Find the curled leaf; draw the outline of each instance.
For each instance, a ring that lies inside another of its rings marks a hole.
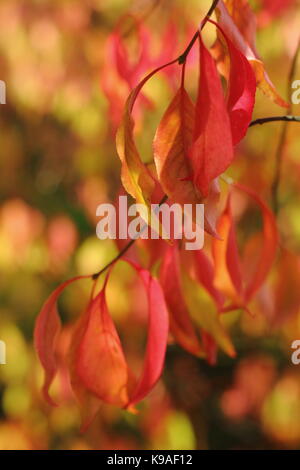
[[[49,389],[55,377],[57,370],[56,348],[59,335],[61,328],[61,321],[57,311],[57,300],[64,289],[70,284],[80,279],[85,278],[89,276],[79,276],[68,280],[56,288],[45,302],[36,320],[34,334],[34,342],[37,353],[45,372],[45,376],[43,388],[43,393],[48,403],[54,406],[56,405],[49,394]]]
[[[246,301],[249,301],[259,289],[266,279],[275,259],[278,246],[279,238],[277,226],[275,217],[273,213],[259,196],[251,189],[243,185],[235,183],[235,186],[250,196],[261,209],[263,221],[263,244],[261,250],[261,255],[252,279],[248,283],[245,290],[245,297]]]
[[[280,106],[285,107],[290,106],[281,97],[276,90],[267,73],[262,62],[259,58],[255,48],[255,23],[254,14],[245,0],[226,1],[220,0],[217,7],[217,12],[218,22],[227,36],[249,61],[253,68],[256,78],[257,85],[267,97]],[[222,55],[218,50],[222,46],[217,42],[214,47],[216,53],[221,57]]]
[[[261,252],[250,278],[246,283],[241,274],[241,265],[239,256],[234,223],[231,208],[231,195],[229,195],[226,207],[219,220],[218,229],[222,240],[213,240],[212,245],[213,254],[215,265],[215,285],[219,289],[238,306],[246,308],[247,303],[249,302],[260,288],[266,279],[271,269],[275,258],[278,245],[278,234],[275,217],[272,212],[255,192],[243,185],[235,183],[234,186],[248,195],[256,202],[260,208],[262,215],[263,223]]]
[[[142,80],[137,87],[133,89],[128,98],[125,107],[124,115],[120,126],[117,133],[116,139],[117,151],[122,164],[121,175],[122,183],[126,191],[140,204],[146,206],[146,213],[140,215],[146,220],[150,220],[151,216],[151,196],[154,190],[155,182],[151,174],[146,165],[142,162],[134,140],[134,122],[132,116],[132,112],[134,104],[143,86],[154,74],[175,62],[175,61],[157,68],[153,71]]]

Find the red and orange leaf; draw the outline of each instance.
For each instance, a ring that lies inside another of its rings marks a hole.
[[[189,178],[192,171],[188,157],[188,151],[192,143],[192,138],[194,129],[195,115],[195,107],[185,89],[181,87],[176,94],[166,111],[157,129],[153,144],[154,154],[154,158],[159,181],[164,191],[172,201],[180,203],[195,203],[200,202],[200,195],[196,190],[193,183]]]
[[[235,183],[235,186],[247,194],[257,203],[261,210],[263,219],[263,245],[261,249],[261,255],[259,259],[258,264],[252,278],[249,282],[245,289],[245,300],[249,301],[260,288],[264,282],[270,271],[275,259],[278,246],[279,238],[277,226],[275,217],[273,213],[262,200],[254,191],[243,185]]]
[[[208,257],[203,250],[199,250],[191,252],[186,252],[185,255],[189,264],[192,268],[194,273],[195,279],[199,281],[214,300],[218,309],[218,310],[222,308],[225,300],[223,294],[215,287],[214,282],[214,267],[211,261]]]
[[[278,234],[275,217],[272,212],[255,192],[241,184],[234,184],[234,186],[248,195],[257,203],[261,210],[263,221],[262,246],[260,255],[255,267],[251,266],[251,277],[244,286],[241,271],[241,265],[239,257],[234,224],[232,216],[229,194],[227,205],[221,217],[217,228],[222,240],[213,240],[212,245],[214,261],[215,261],[215,285],[219,289],[232,300],[236,307],[240,306],[245,308],[248,303],[260,288],[266,279],[272,267],[276,255],[278,244]]]
[[[213,213],[218,197],[218,192],[213,182],[211,190],[206,201],[203,200],[192,179],[193,170],[188,156],[188,152],[192,144],[195,121],[195,107],[186,91],[182,85],[174,97],[166,111],[157,129],[153,145],[155,164],[159,181],[164,191],[173,203],[188,204],[206,203],[205,226],[205,230],[212,235],[216,235]]]
[[[192,354],[203,358],[204,352],[197,336],[186,305],[182,291],[179,262],[178,246],[168,247],[163,260],[160,273],[160,281],[162,286],[169,311],[170,319],[170,329],[177,343],[184,349]]]
[[[175,62],[175,60],[156,69],[149,74],[141,81],[137,87],[133,89],[128,98],[125,107],[124,115],[120,126],[117,133],[116,140],[117,151],[122,164],[121,175],[122,183],[126,191],[140,204],[146,206],[145,219],[150,218],[151,214],[151,196],[154,190],[155,182],[151,174],[146,165],[142,162],[134,140],[134,122],[132,116],[133,107],[138,96],[145,83],[156,73]]]
[[[241,271],[236,237],[231,207],[231,198],[229,194],[225,209],[219,220],[217,227],[221,240],[214,239],[212,242],[212,250],[215,266],[215,275],[214,282],[216,287],[233,301],[233,302],[238,304],[242,302],[243,293]]]
[[[120,30],[121,23],[125,21],[124,16],[120,21],[120,25],[111,36],[111,40],[113,47],[113,54],[114,52],[116,66],[119,74],[128,84],[130,88],[134,88],[143,74],[151,64],[151,60],[149,47],[150,43],[150,35],[147,29],[144,27],[142,23],[132,16],[130,18],[135,27],[132,31],[134,31],[136,36],[136,40],[139,50],[136,55],[135,53],[134,62],[130,56],[124,40],[124,36]]]
[[[84,278],[88,276],[79,276],[68,280],[55,289],[44,304],[36,320],[34,334],[34,342],[37,353],[45,372],[45,378],[43,388],[43,393],[48,403],[55,406],[55,403],[49,395],[49,389],[55,377],[57,370],[56,348],[57,342],[61,328],[61,321],[57,311],[57,301],[61,293],[68,285],[77,280]]]
[[[211,182],[228,168],[233,159],[233,149],[230,123],[221,83],[214,60],[205,46],[200,36],[200,65],[201,69],[198,94],[196,106],[194,134],[192,147],[189,152],[189,157],[191,162],[193,183],[203,197],[206,197],[209,193]]]
[[[102,405],[102,402],[92,393],[85,387],[77,373],[77,366],[76,361],[78,348],[81,342],[86,329],[89,318],[89,313],[93,299],[91,299],[84,314],[80,317],[74,326],[68,356],[68,362],[71,387],[79,404],[81,416],[81,432],[85,432],[91,424]]]
[[[127,388],[129,373],[119,337],[108,310],[105,295],[106,279],[105,285],[102,290],[91,302],[85,314],[87,318],[81,340],[76,351],[75,364],[75,371],[82,384],[89,392],[94,394],[97,398],[107,403],[123,407],[128,402],[128,392]]]
[[[203,345],[206,355],[206,357],[208,364],[212,365],[216,365],[217,361],[217,355],[218,347],[216,342],[211,335],[203,330],[201,334]]]
[[[256,87],[256,80],[254,72],[248,60],[236,47],[232,41],[228,38],[226,34],[218,24],[210,20],[210,22],[214,24],[218,27],[225,39],[230,57],[230,69],[228,81],[227,106],[230,118],[233,142],[235,146],[245,135],[251,121],[255,101]]]
[[[132,263],[130,263],[136,270],[143,282],[147,293],[148,301],[148,337],[143,370],[136,386],[131,394],[127,407],[131,406],[143,399],[152,389],[160,378],[163,368],[168,339],[169,325],[168,313],[162,289],[157,280],[153,278],[147,270],[140,268]]]
[[[184,273],[183,277],[184,295],[191,317],[195,324],[211,336],[211,337],[223,351],[231,357],[235,356],[235,350],[229,335],[221,321],[221,317],[218,312],[214,301],[212,298],[199,282],[186,273]]]
[[[262,62],[259,58],[254,46],[255,42],[255,38],[249,36],[254,35],[255,31],[253,24],[252,11],[244,0],[238,0],[226,2],[220,0],[217,9],[218,22],[227,36],[247,59],[248,59],[252,66],[256,77],[256,81],[258,86],[267,97],[280,106],[285,107],[290,106],[281,97],[276,90],[267,73]],[[221,46],[217,43],[214,48],[217,49]],[[250,24],[249,28],[245,28],[245,24]]]

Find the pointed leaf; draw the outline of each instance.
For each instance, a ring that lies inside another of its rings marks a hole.
[[[223,0],[220,0],[217,7],[218,22],[228,37],[250,62],[254,70],[258,87],[262,90],[262,92],[274,102],[280,106],[285,107],[289,106],[279,95],[265,70],[263,63],[258,56],[254,46],[255,38],[250,39],[250,33],[254,35],[255,29],[252,22],[250,29],[244,27],[247,24],[254,21],[248,16],[250,11],[252,16],[253,14],[249,8],[245,6],[245,0],[228,1],[225,6]]]
[[[190,315],[186,305],[182,291],[179,262],[178,246],[168,247],[164,257],[160,273],[160,280],[164,293],[168,307],[170,316],[170,329],[177,343],[184,349],[192,354],[200,357],[204,355],[203,349],[196,334],[195,329],[190,318]]]
[[[247,194],[257,203],[261,210],[263,219],[263,244],[258,264],[252,279],[247,286],[245,292],[245,296],[246,302],[250,300],[263,284],[275,260],[279,239],[276,221],[275,217],[273,213],[259,196],[251,189],[243,185],[236,183],[234,186],[245,192]]]
[[[128,385],[128,369],[118,334],[108,311],[105,295],[105,290],[108,276],[104,286],[101,291],[90,304],[88,309],[85,314],[86,318],[84,331],[76,352],[75,365],[76,374],[85,388],[99,399],[107,403],[120,406],[124,406],[128,400],[127,383]]]
[[[209,21],[218,27],[225,39],[229,53],[230,59],[230,71],[228,81],[228,86],[227,107],[230,118],[233,142],[235,146],[245,135],[251,121],[255,101],[256,85],[256,80],[254,72],[249,62],[242,52],[240,52],[219,25],[211,20]]]
[[[127,407],[131,406],[144,398],[149,393],[160,378],[163,368],[168,338],[169,324],[168,313],[162,289],[157,280],[152,277],[148,271],[130,263],[136,270],[143,282],[147,293],[148,301],[148,336],[145,359],[142,373],[136,387],[130,397]]]
[[[212,215],[218,198],[218,192],[216,186],[213,181],[212,187],[207,199],[204,201],[200,193],[197,189],[192,180],[192,175],[193,171],[188,153],[192,143],[195,121],[195,107],[189,96],[183,86],[181,86],[166,111],[157,129],[153,145],[155,164],[159,181],[164,191],[173,203],[186,204],[195,204],[204,202],[206,204],[205,223],[205,230],[212,235],[216,236],[215,225]]]
[[[232,216],[231,203],[231,197],[229,194],[225,209],[219,220],[217,227],[221,239],[219,240],[214,239],[212,242],[212,250],[215,266],[215,286],[219,289],[233,301],[238,304],[240,303],[243,295],[242,286],[242,281],[240,263],[237,244],[234,224]]]
[[[136,88],[132,90],[126,102],[124,115],[120,126],[117,133],[116,139],[117,151],[122,164],[121,175],[122,183],[126,191],[140,204],[146,205],[146,213],[141,215],[146,220],[151,218],[151,196],[154,190],[155,182],[148,169],[141,159],[134,140],[134,122],[132,116],[132,112],[134,104],[143,86],[154,74],[175,62],[175,61],[157,68],[153,71],[142,80]]]
[[[64,289],[70,284],[80,279],[85,278],[89,276],[79,276],[68,280],[55,289],[44,304],[36,320],[34,334],[34,342],[37,353],[45,372],[45,378],[43,388],[43,393],[48,403],[55,406],[55,404],[49,394],[49,389],[55,377],[57,370],[56,347],[58,338],[61,328],[61,321],[57,311],[57,300]]]
[[[201,71],[200,75],[198,96],[196,105],[195,126],[193,140],[193,144],[190,150],[189,155],[193,172],[193,183],[204,198],[208,195],[211,182],[228,168],[233,159],[233,149],[230,123],[223,94],[223,90],[214,60],[206,48],[200,36],[200,63]]]

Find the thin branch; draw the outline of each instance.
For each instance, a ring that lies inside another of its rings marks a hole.
[[[257,119],[251,122],[249,126],[250,127],[257,125],[262,125],[266,123],[282,121],[285,122],[300,122],[300,116],[287,115],[285,116],[274,116],[270,117],[262,118]]]
[[[148,224],[146,222],[142,227],[139,233],[136,238],[131,239],[125,246],[118,254],[117,256],[106,265],[98,272],[93,275],[92,274],[92,279],[95,280],[111,266],[117,261],[122,258],[125,253],[130,249],[139,238],[142,233],[148,228]],[[159,207],[167,201],[168,197],[166,194],[159,203],[158,205]]]
[[[177,59],[179,64],[184,64],[190,51],[192,48],[195,42],[199,36],[199,31],[197,31],[194,35],[192,39],[184,52]],[[216,8],[219,2],[219,0],[214,0],[202,23],[200,29],[201,30],[203,29],[208,20],[211,16]]]

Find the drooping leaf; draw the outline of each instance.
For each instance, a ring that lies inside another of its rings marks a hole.
[[[74,325],[69,349],[67,357],[71,387],[79,404],[81,419],[81,432],[85,432],[88,428],[94,419],[103,404],[98,398],[85,387],[77,373],[77,353],[78,349],[86,330],[89,319],[89,312],[94,299],[91,298],[85,312],[80,317]]]
[[[124,16],[120,21],[118,26],[111,36],[111,41],[113,46],[113,50],[116,66],[119,74],[128,84],[131,89],[135,87],[149,66],[151,66],[150,45],[150,36],[149,32],[141,22],[135,17],[131,16],[130,18],[133,23],[132,32],[136,37],[136,41],[139,51],[134,55],[134,60],[130,57],[125,41],[125,37],[121,30],[121,26],[125,20]]]
[[[127,407],[131,406],[143,399],[149,393],[160,378],[163,368],[168,338],[169,324],[168,313],[162,289],[157,280],[152,277],[148,271],[130,263],[136,270],[144,284],[146,290],[148,301],[148,338],[146,347],[146,351],[143,369],[140,377],[135,388],[131,393]]]
[[[259,57],[255,49],[255,31],[253,13],[245,0],[226,1],[220,0],[217,7],[217,12],[218,22],[227,36],[249,61],[253,68],[256,78],[257,85],[267,97],[280,106],[285,107],[290,106],[281,97],[276,90],[267,73],[262,62]],[[217,42],[214,47],[216,53],[221,59],[222,55],[218,50],[222,46]]]
[[[272,212],[255,192],[241,184],[236,183],[234,186],[245,193],[253,199],[260,208],[263,220],[263,227],[261,251],[256,266],[251,271],[251,277],[246,281],[242,278],[241,269],[241,265],[238,250],[234,223],[231,210],[230,195],[225,209],[219,220],[218,231],[222,240],[212,240],[212,248],[215,265],[215,285],[219,289],[238,306],[246,308],[247,304],[261,287],[270,271],[275,258],[278,245],[278,234],[275,217]]]
[[[44,304],[36,320],[34,334],[34,342],[37,353],[45,372],[45,378],[43,388],[43,393],[48,403],[55,406],[55,403],[49,395],[49,389],[55,377],[57,370],[56,348],[57,342],[61,328],[61,321],[57,311],[57,300],[64,289],[70,284],[80,279],[86,278],[88,276],[78,276],[64,282],[54,290]]]
[[[216,287],[233,301],[233,302],[238,304],[242,302],[243,292],[240,263],[234,224],[232,215],[231,202],[231,196],[229,195],[225,209],[219,220],[217,227],[221,239],[212,241],[212,250],[215,266],[215,275],[214,282]]]
[[[185,260],[186,265],[190,267],[193,271],[194,277],[206,290],[210,295],[214,301],[218,310],[222,308],[225,300],[223,294],[215,287],[214,280],[214,268],[213,264],[206,254],[203,249],[191,252],[187,252],[184,254]]]
[[[186,273],[183,277],[184,293],[186,302],[191,316],[196,325],[209,334],[222,350],[231,357],[235,357],[235,350],[228,333],[223,325],[222,325],[219,313],[217,311],[216,306],[210,294],[194,279]]]
[[[108,310],[105,292],[109,274],[101,291],[90,302],[84,314],[79,320],[74,330],[69,357],[69,364],[72,387],[80,403],[83,417],[83,428],[87,427],[103,402],[125,408],[130,408],[136,403],[144,398],[151,390],[159,379],[162,372],[167,344],[169,327],[167,309],[161,286],[150,274],[147,270],[141,268],[132,262],[127,261],[136,271],[144,284],[148,301],[148,337],[143,368],[139,379],[137,381],[128,366],[116,328]]]
[[[193,204],[205,203],[206,207],[205,216],[205,231],[216,236],[214,214],[218,198],[218,189],[215,181],[212,182],[210,192],[204,201],[192,178],[193,170],[188,154],[192,142],[195,124],[195,107],[182,84],[166,111],[157,129],[153,145],[155,164],[159,181],[164,191],[173,203],[186,204]]]
[[[251,121],[255,101],[256,85],[256,80],[254,72],[249,62],[242,52],[237,48],[218,24],[211,20],[209,21],[216,25],[224,38],[226,43],[230,58],[230,70],[228,80],[227,105],[231,124],[233,143],[235,146],[245,135]]]
[[[182,290],[183,289],[181,280],[178,249],[176,245],[168,247],[163,260],[160,273],[160,280],[166,300],[170,316],[170,329],[177,343],[184,349],[192,354],[203,358],[204,353],[203,348],[200,343],[198,338],[185,302]]]
[[[196,203],[201,201],[200,196],[197,192],[192,181],[189,178],[192,171],[188,157],[188,151],[192,143],[192,138],[194,129],[195,115],[195,107],[189,96],[182,86],[178,91],[167,109],[157,129],[153,144],[155,162],[159,181],[164,191],[172,201],[182,203]]]
[[[75,372],[81,383],[89,392],[94,394],[99,399],[107,403],[123,407],[128,402],[128,369],[118,334],[108,311],[105,295],[106,279],[105,285],[99,294],[90,302],[89,307],[85,313],[84,328],[82,332],[82,336],[77,348],[75,359]]]
[[[150,220],[151,214],[151,196],[154,190],[155,182],[148,169],[141,159],[134,140],[134,122],[132,116],[132,112],[135,101],[145,83],[156,73],[172,63],[168,63],[154,70],[141,81],[137,87],[133,89],[128,98],[125,107],[124,115],[120,126],[117,133],[116,139],[117,151],[122,164],[121,175],[122,183],[125,189],[136,201],[136,202],[145,206],[145,214],[140,215],[146,220]]]
[[[191,161],[192,173],[192,178],[195,186],[203,197],[206,197],[209,193],[211,182],[228,168],[233,159],[233,148],[230,121],[226,106],[221,83],[214,60],[204,44],[200,35],[200,66],[201,70],[199,82],[198,96],[196,104],[195,123],[193,139],[193,143],[189,152],[189,157]]]
[[[243,185],[235,183],[235,186],[250,196],[254,200],[261,210],[263,221],[263,244],[261,250],[261,254],[255,271],[253,277],[249,282],[245,289],[245,297],[246,301],[249,301],[263,284],[274,262],[278,246],[279,238],[277,226],[275,217],[273,213],[259,196],[251,189]]]

